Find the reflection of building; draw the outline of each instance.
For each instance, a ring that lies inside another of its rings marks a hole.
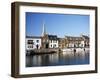
[[[41,37],[37,37],[33,36],[35,37],[31,36],[26,36],[26,45],[27,43],[26,48],[27,50],[38,49],[42,48],[41,47]]]

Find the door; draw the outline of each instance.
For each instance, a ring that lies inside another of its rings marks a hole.
[[[49,48],[49,43],[46,43],[46,48]]]

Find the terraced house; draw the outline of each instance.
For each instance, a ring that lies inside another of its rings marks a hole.
[[[72,36],[66,36],[63,38],[59,38],[59,48],[63,49],[64,48],[71,48],[76,47],[76,48],[89,47],[89,37],[85,35],[82,35],[78,37]]]

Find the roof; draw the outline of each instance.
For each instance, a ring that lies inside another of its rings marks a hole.
[[[66,38],[58,38],[58,40],[64,40]]]
[[[26,38],[41,38],[41,36],[26,36]]]
[[[82,36],[83,38],[88,39],[89,39],[89,36],[83,35]]]
[[[70,36],[65,36],[65,38],[67,38],[69,40],[82,40],[84,38],[80,37]]]
[[[49,40],[58,40],[57,35],[48,35]]]
[[[67,38],[69,40],[80,40],[89,39],[89,36],[83,35],[79,36],[81,37],[71,36],[65,36],[65,38]]]

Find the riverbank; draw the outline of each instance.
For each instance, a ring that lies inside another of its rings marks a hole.
[[[57,48],[53,49],[55,48],[51,49],[40,49],[28,50],[26,54],[27,55],[34,55],[45,54],[49,54],[58,53],[59,51],[59,49]]]
[[[59,53],[64,52],[77,52],[75,53],[80,52],[86,51],[84,52],[89,51],[89,48],[66,48],[62,49],[56,48],[50,48],[48,49],[40,49],[28,50],[26,51],[26,55],[34,55],[47,54]]]
[[[63,48],[65,49],[61,49],[61,51],[66,52],[71,52],[75,51],[75,52],[88,51],[90,49],[88,48]]]

